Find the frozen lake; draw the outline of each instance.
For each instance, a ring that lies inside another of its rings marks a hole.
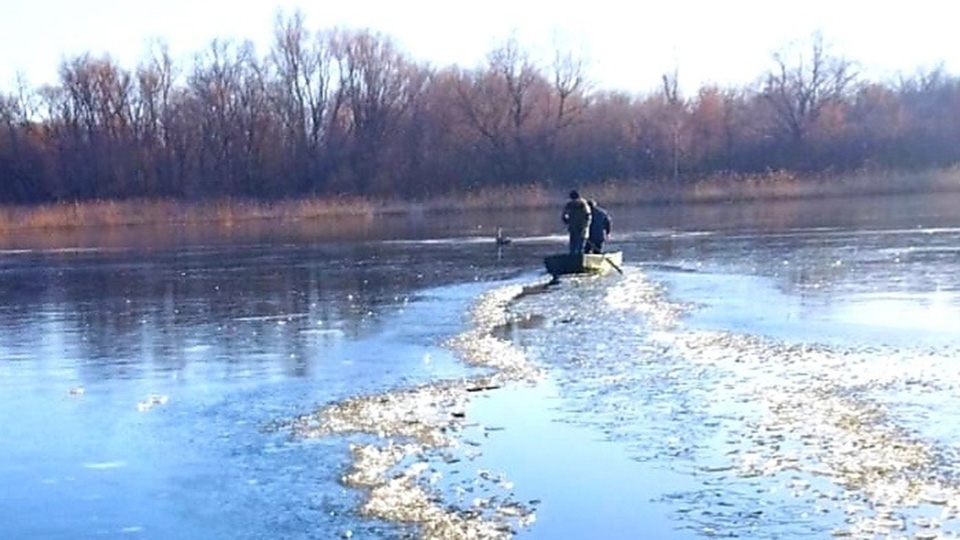
[[[288,425],[344,401],[483,375],[491,369],[468,364],[450,338],[489,338],[542,373],[536,382],[517,380],[468,396],[454,450],[433,449],[418,457],[426,466],[422,482],[438,506],[462,515],[491,497],[517,502],[536,518],[499,532],[521,538],[702,538],[930,537],[957,534],[960,505],[955,460],[960,441],[960,298],[960,205],[953,194],[941,196],[651,208],[611,208],[615,219],[611,247],[624,251],[624,275],[565,280],[539,294],[519,295],[500,307],[505,323],[479,333],[470,315],[484,296],[543,282],[542,256],[566,249],[557,212],[471,213],[375,221],[343,231],[257,228],[224,235],[113,231],[79,237],[20,237],[0,247],[0,521],[6,538],[397,538],[421,534],[416,523],[396,523],[362,510],[368,492],[342,481],[353,465],[351,445],[388,443],[374,432],[305,436]],[[492,236],[500,226],[514,241],[498,250]],[[478,479],[498,478],[496,493]]]

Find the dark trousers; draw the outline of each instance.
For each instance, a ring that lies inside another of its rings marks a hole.
[[[569,231],[569,252],[571,255],[584,253],[586,238],[584,230],[578,230],[574,229]]]
[[[599,254],[602,253],[602,247],[604,242],[604,238],[588,238],[586,245],[586,252],[589,253]]]

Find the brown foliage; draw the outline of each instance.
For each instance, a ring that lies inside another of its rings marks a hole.
[[[893,84],[859,81],[852,62],[832,53],[818,34],[799,48],[775,52],[771,68],[756,88],[701,87],[688,98],[680,90],[678,71],[664,76],[662,89],[642,96],[590,89],[582,60],[558,51],[549,66],[536,62],[513,38],[491,51],[485,63],[468,70],[453,66],[438,69],[409,59],[388,37],[369,31],[308,29],[301,13],[276,20],[274,47],[261,57],[250,44],[215,40],[185,69],[174,64],[162,43],[132,72],[107,57],[77,56],[61,63],[59,84],[31,90],[22,83],[14,94],[0,94],[0,204],[112,199],[171,198],[192,201],[238,197],[269,201],[333,195],[423,199],[460,193],[496,193],[504,186],[536,185],[548,190],[610,179],[651,180],[666,190],[714,175],[766,175],[768,171],[839,172],[873,168],[923,168],[946,166],[960,161],[960,81],[937,67]]]

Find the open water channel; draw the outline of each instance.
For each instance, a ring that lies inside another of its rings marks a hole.
[[[542,256],[566,249],[557,212],[431,214],[350,224],[338,231],[312,224],[281,228],[264,226],[219,235],[164,231],[105,231],[80,237],[22,236],[5,242],[0,258],[0,538],[196,538],[200,539],[455,538],[459,534],[490,538],[954,538],[960,530],[960,368],[960,200],[949,196],[629,208],[612,206],[614,233],[609,248],[624,251],[624,272],[545,285]],[[363,465],[364,456],[390,454],[382,466]],[[499,248],[492,239],[499,226],[513,241]]]

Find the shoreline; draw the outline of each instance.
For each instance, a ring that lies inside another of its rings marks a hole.
[[[206,227],[226,230],[259,222],[270,221],[289,223],[342,221],[360,223],[386,216],[503,209],[539,209],[553,207],[564,199],[565,190],[559,187],[532,184],[436,197],[424,200],[378,200],[355,197],[312,197],[298,200],[268,201],[229,199],[201,202],[186,202],[169,199],[145,200],[71,202],[23,206],[0,206],[0,239],[23,232],[68,231],[120,227]],[[946,168],[913,172],[867,171],[835,176],[803,177],[782,170],[760,175],[717,175],[686,182],[674,182],[611,180],[584,184],[578,188],[599,201],[615,201],[615,205],[670,205],[774,201],[804,199],[909,195],[925,193],[960,193],[960,165]]]

